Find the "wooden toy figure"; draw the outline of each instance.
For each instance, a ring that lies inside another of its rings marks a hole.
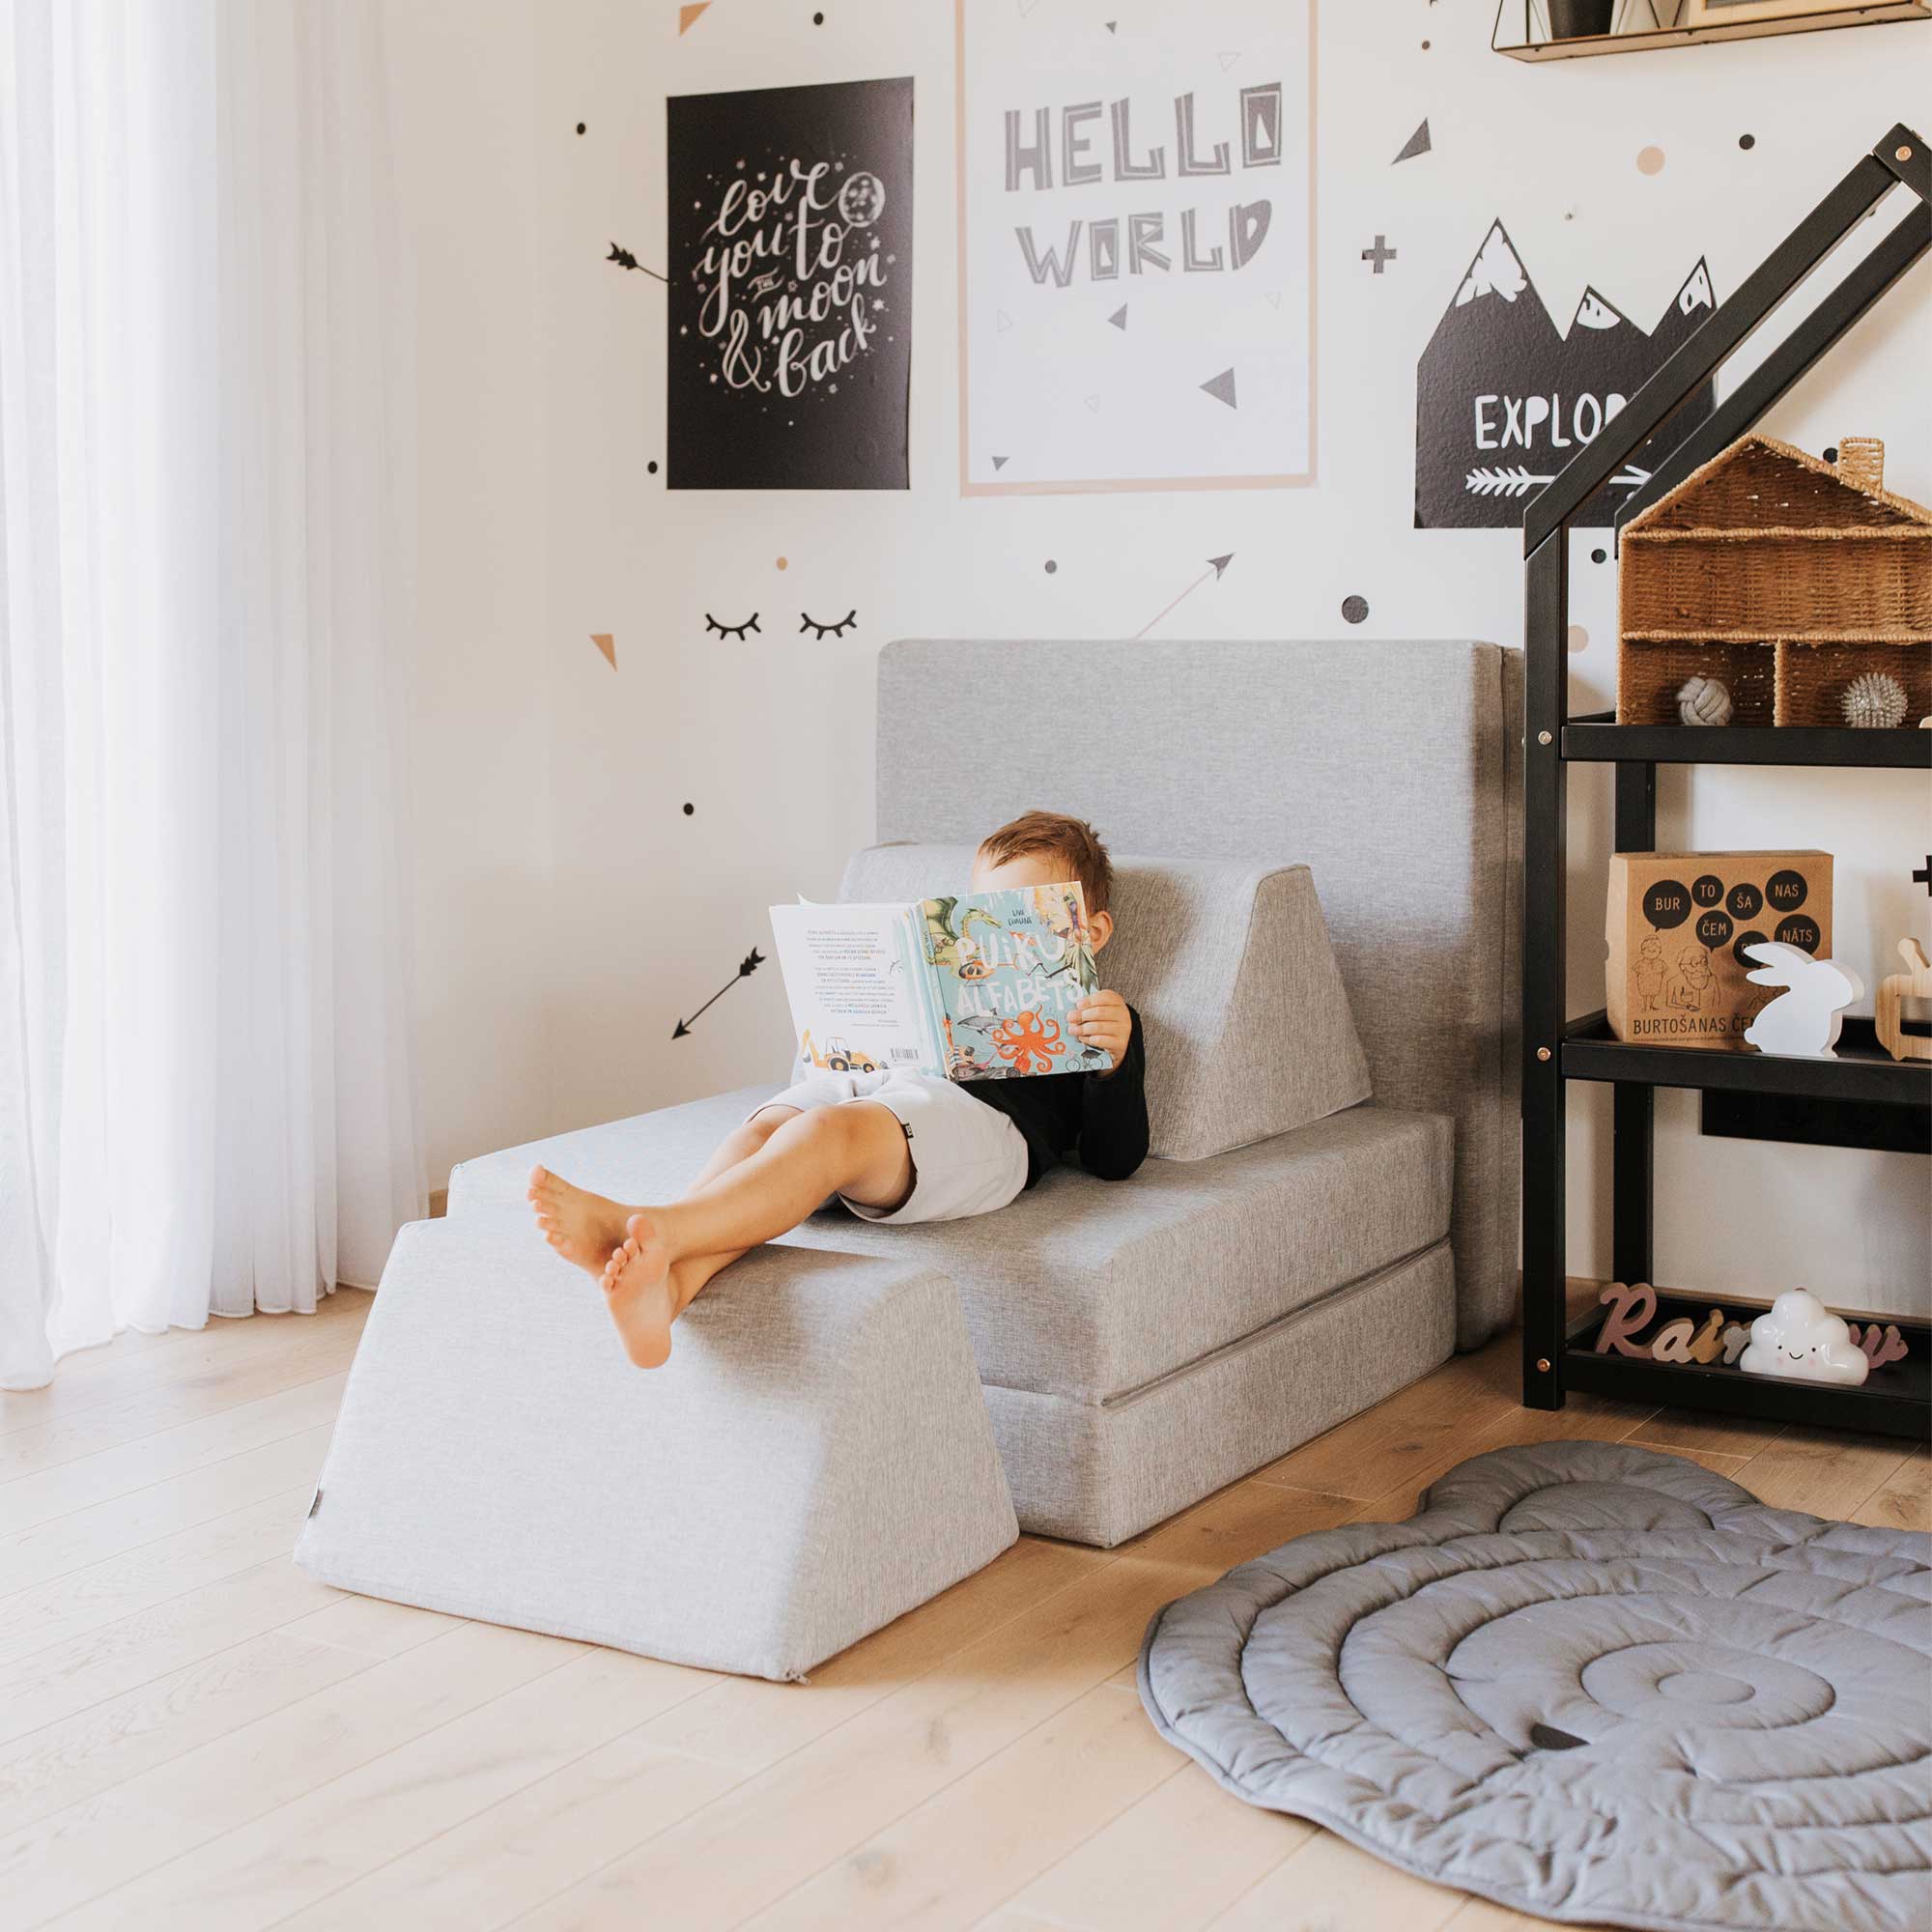
[[[1844,1009],[1863,994],[1862,982],[1853,971],[1830,959],[1816,959],[1797,946],[1776,941],[1762,941],[1744,948],[1748,956],[1761,962],[1761,969],[1746,976],[1753,983],[1786,988],[1760,1010],[1745,1033],[1745,1039],[1764,1053],[1833,1059]]]
[[[1932,1060],[1932,1037],[1905,1033],[1902,1023],[1901,1003],[1907,999],[1932,1001],[1932,965],[1918,941],[1909,937],[1899,941],[1897,950],[1908,969],[1906,973],[1888,976],[1881,980],[1876,994],[1874,1024],[1877,1037],[1894,1061]]]

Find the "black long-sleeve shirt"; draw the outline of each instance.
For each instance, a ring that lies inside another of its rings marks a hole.
[[[1129,1043],[1118,1065],[1105,1074],[1073,1072],[1019,1078],[960,1081],[963,1090],[1009,1118],[1029,1147],[1027,1188],[1069,1153],[1077,1153],[1083,1170],[1103,1179],[1124,1179],[1136,1171],[1148,1154],[1149,1129],[1145,1095],[1143,1030],[1138,1012],[1129,1008],[1132,1024]]]

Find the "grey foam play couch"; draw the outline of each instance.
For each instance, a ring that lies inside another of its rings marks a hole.
[[[830,1211],[755,1258],[757,1280],[725,1274],[685,1319],[699,1352],[732,1294],[768,1292],[797,1265],[820,1294],[849,1266],[855,1294],[877,1295],[877,1268],[951,1284],[1003,1475],[1022,1528],[1110,1547],[1285,1452],[1492,1334],[1512,1313],[1515,1289],[1515,784],[1520,725],[1517,655],[1481,644],[1058,645],[962,642],[893,644],[880,658],[878,844],[853,859],[841,889],[851,898],[909,897],[963,877],[975,837],[1030,804],[1091,816],[1122,860],[1105,976],[1146,1020],[1154,1156],[1125,1183],[1060,1170],[1000,1214],[942,1227],[883,1229]],[[464,1567],[469,1611],[723,1666],[790,1675],[1002,1548],[998,1499],[987,1499],[966,1411],[936,1401],[930,1449],[963,1475],[894,1590],[825,1612],[839,1562],[808,1573],[753,1563],[738,1544],[713,1552],[771,1611],[764,1648],[708,1644],[679,1585],[592,1627],[555,1614],[572,1595],[617,1601],[608,1560],[570,1559],[591,1531],[544,1524],[545,1621],[518,1577],[519,1518],[552,1491],[520,1487],[516,1510],[474,1508],[468,1542],[422,1566],[410,1548],[441,1539],[440,1491],[416,1472],[396,1418],[479,1435],[469,1384],[481,1376],[514,1436],[637,1426],[659,1378],[596,1378],[598,1420],[585,1419],[560,1368],[513,1404],[497,1372],[460,1364],[435,1398],[396,1381],[382,1405],[357,1402],[361,1358],[300,1558],[330,1580],[451,1609],[449,1569]],[[673,1196],[776,1081],[466,1161],[452,1175],[438,1277],[516,1277],[493,1293],[499,1353],[544,1331],[552,1297],[582,1283],[530,1236],[523,1188],[534,1162],[621,1200]],[[758,1465],[783,1520],[824,1507],[784,1448],[816,1437],[818,1408],[875,1405],[894,1378],[884,1342],[870,1382],[814,1393],[805,1369],[786,1383],[793,1420],[761,1436]],[[412,1352],[461,1312],[424,1292],[425,1261],[399,1245],[362,1356]],[[900,1446],[872,1465],[892,1536],[867,1536],[849,1470],[826,1532],[854,1570],[887,1567],[920,1513],[885,1509]],[[1080,690],[1079,729],[1060,708],[1014,706],[998,732],[953,728],[955,685],[969,670],[977,688]],[[731,1431],[728,1375],[682,1426]],[[643,1509],[595,1533],[654,1536]],[[360,1563],[381,1526],[383,1561]]]

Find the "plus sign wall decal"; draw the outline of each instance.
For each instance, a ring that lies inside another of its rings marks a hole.
[[[1929,895],[1932,895],[1932,854],[1928,854],[1925,867],[1916,869],[1912,875],[1914,881],[1925,885]]]
[[[1397,258],[1398,251],[1387,246],[1384,235],[1377,234],[1374,247],[1361,251],[1361,259],[1373,263],[1373,273],[1381,275],[1386,262]]]

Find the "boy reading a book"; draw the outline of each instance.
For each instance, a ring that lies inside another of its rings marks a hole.
[[[1099,990],[1079,1001],[1068,1015],[1074,1037],[1110,1055],[1109,1069],[1012,1079],[952,1081],[920,1071],[812,1072],[759,1108],[719,1147],[686,1196],[674,1205],[624,1205],[584,1191],[537,1167],[527,1193],[549,1244],[598,1278],[627,1351],[639,1367],[658,1367],[669,1357],[673,1322],[716,1274],[753,1247],[786,1233],[835,1196],[862,1218],[897,1225],[962,1218],[1005,1207],[1068,1153],[1099,1179],[1123,1179],[1140,1167],[1149,1147],[1140,1021],[1119,993]],[[1062,814],[1032,810],[996,831],[978,848],[971,880],[974,892],[1080,880],[1095,952],[1111,939],[1111,862],[1091,825]]]

